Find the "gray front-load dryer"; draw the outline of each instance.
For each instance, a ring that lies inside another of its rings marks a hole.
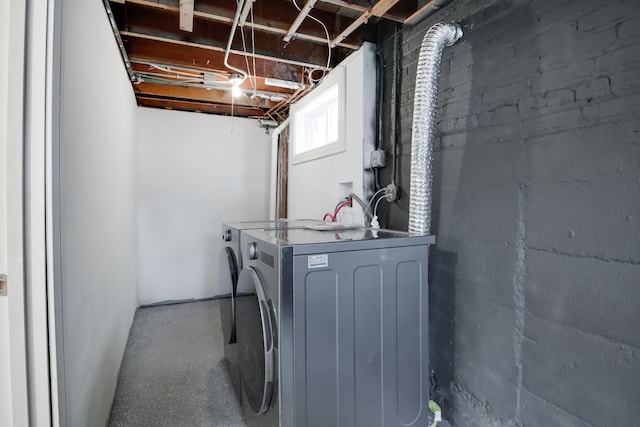
[[[243,233],[242,244],[243,266],[237,285],[245,295],[237,297],[237,342],[242,382],[245,421],[251,426],[288,426],[302,427],[351,426],[382,427],[427,425],[429,396],[428,349],[428,287],[427,276],[428,246],[436,241],[433,236],[412,236],[400,232],[359,228],[350,230],[320,231],[304,229],[276,230],[249,230]]]
[[[222,224],[222,232],[223,246],[219,258],[219,271],[218,285],[221,295],[227,298],[220,298],[220,312],[224,343],[224,352],[227,359],[232,382],[238,397],[240,398],[240,381],[237,350],[235,345],[236,341],[236,328],[235,299],[237,291],[237,282],[239,273],[242,267],[241,244],[241,235],[243,230],[258,229],[270,229],[301,228],[306,226],[322,224],[317,220],[302,219],[298,220],[281,219],[279,220],[251,221],[243,221],[227,222]]]

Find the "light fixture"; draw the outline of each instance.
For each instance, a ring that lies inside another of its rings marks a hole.
[[[229,76],[228,80],[230,84],[231,82],[232,88],[232,96],[235,98],[239,97],[242,93],[240,86],[244,79],[242,75],[237,73],[233,73]]]
[[[292,81],[288,81],[279,79],[271,78],[266,78],[265,81],[265,85],[270,86],[278,87],[295,90],[299,89],[303,86],[300,83]]]
[[[214,73],[204,72],[203,75],[203,83],[206,84],[215,84],[217,81],[218,80],[216,74]]]

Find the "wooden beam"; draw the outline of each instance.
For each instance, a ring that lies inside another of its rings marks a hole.
[[[288,30],[287,33],[283,39],[284,42],[288,43],[292,38],[300,26],[303,21],[307,16],[318,0],[308,0],[304,6],[300,11],[298,15]]]
[[[140,60],[199,69],[205,71],[218,72],[227,70],[223,63],[224,53],[220,50],[213,50],[200,46],[186,46],[175,43],[171,40],[161,40],[138,37],[133,37],[123,34],[123,41],[126,47],[130,60]],[[303,82],[305,72],[303,67],[261,58],[256,58],[256,74],[260,76],[290,81]],[[244,58],[234,54],[228,61],[235,66],[245,65]]]
[[[425,18],[436,12],[441,7],[435,6],[438,0],[431,0],[424,5],[409,16],[404,20],[403,24],[409,24],[415,20],[419,18]]]
[[[224,75],[213,70],[201,70],[193,68],[155,62],[143,61],[132,59],[131,61],[132,69],[144,78],[145,75],[171,80],[177,82],[181,82],[180,78],[192,80],[198,80],[203,83],[192,83],[205,85],[206,75],[210,73],[215,81],[208,83],[209,87],[216,84],[226,86],[228,82],[228,75]],[[267,77],[255,77],[251,76],[240,86],[247,90],[253,90],[255,84],[255,89],[257,93],[267,96],[281,96],[286,98],[295,92],[295,90],[266,84]]]
[[[194,2],[194,0],[179,0],[180,30],[191,32],[193,31]]]
[[[332,48],[337,45],[360,26],[366,23],[371,16],[380,17],[388,10],[396,4],[400,0],[380,0],[369,10],[365,12],[345,29],[345,30],[329,43]]]
[[[378,17],[380,17],[384,15],[388,10],[396,4],[400,0],[379,0],[371,9],[371,15]]]
[[[157,98],[151,96],[137,95],[136,98],[139,106],[144,107],[168,109],[175,110],[190,111],[214,114],[223,115],[232,115],[238,117],[260,117],[264,114],[264,110],[259,108],[246,107],[228,104],[221,104],[205,102],[182,100],[172,100]]]
[[[288,180],[289,138],[289,125],[280,135],[278,142],[277,171],[277,187],[276,191],[277,199],[276,204],[277,218],[287,218]]]
[[[167,99],[183,100],[224,104],[232,104],[240,106],[268,109],[278,104],[274,102],[260,98],[251,99],[249,96],[244,95],[237,98],[233,98],[230,90],[211,89],[205,88],[188,87],[148,82],[144,82],[133,85],[135,93],[141,95],[150,95]]]
[[[285,23],[288,15],[280,17],[277,15],[274,17],[267,13],[263,13],[255,17],[255,22],[245,22],[244,27],[258,31],[276,34],[282,36],[286,35],[288,31],[288,27]],[[229,14],[225,14],[220,10],[199,9],[202,7],[200,1],[194,5],[193,17],[216,22],[225,23],[231,25],[233,21],[233,12],[229,10]],[[308,25],[296,33],[295,38],[322,44],[327,44],[327,40],[323,30],[316,26]],[[150,0],[127,0],[127,4],[135,5],[167,11],[179,13],[179,7],[168,3],[179,0],[169,0],[162,3]],[[355,37],[345,40],[338,44],[339,47],[355,50],[359,48],[362,43],[362,39],[359,35]],[[326,21],[328,17],[322,17]],[[120,0],[123,4],[125,0]]]
[[[255,56],[256,59],[268,60],[300,67],[317,68],[324,68],[327,64],[324,62],[307,62],[270,56],[262,54],[249,52],[246,53],[242,51],[231,48],[230,53],[240,57],[241,68],[246,68],[245,54],[249,57]],[[121,36],[132,38],[139,38],[183,46],[196,48],[218,52],[224,52],[224,48],[198,43],[196,43],[157,36],[134,32],[124,31],[120,31]],[[230,59],[229,63],[234,63]]]
[[[199,45],[221,50],[226,47],[231,26],[195,17],[194,22],[194,32],[188,33],[179,31],[175,23],[178,18],[173,12],[162,9],[137,6],[126,2],[126,9],[119,7],[114,9],[114,14],[121,34],[136,34],[174,40],[191,45]],[[285,47],[280,36],[273,33],[260,33],[255,36],[255,50],[251,43],[243,43],[239,34],[234,38],[230,53],[246,56],[245,62],[251,63],[251,56],[261,57],[313,68],[325,68],[329,46],[298,39],[294,39]],[[342,48],[334,48],[331,55],[332,59],[332,66],[338,63],[352,51]],[[247,69],[247,64],[240,68]]]
[[[366,12],[370,10],[370,6],[366,6],[358,4],[353,2],[349,2],[344,0],[319,0],[323,3],[331,4],[337,6],[342,7],[359,12]],[[404,22],[404,16],[396,14],[385,13],[380,17],[400,23]]]

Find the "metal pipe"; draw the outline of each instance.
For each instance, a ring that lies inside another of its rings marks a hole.
[[[224,61],[224,65],[228,68],[239,73],[243,75],[243,81],[248,77],[248,73],[241,69],[230,65],[228,61],[229,54],[235,33],[244,4],[245,0],[239,0],[237,4],[238,5],[232,26],[230,33],[228,42],[225,50]]]
[[[413,117],[411,153],[410,201],[409,208],[409,233],[417,235],[426,235],[430,233],[433,177],[432,169],[436,122],[435,118],[440,67],[444,47],[453,45],[462,35],[462,31],[459,25],[453,24],[437,23],[429,29],[423,39],[420,51],[416,76]]]
[[[249,0],[248,2],[247,0],[243,6],[239,19],[238,24],[241,27],[245,26],[246,20],[255,0]]]
[[[391,114],[390,128],[391,126],[390,138],[390,142],[392,145],[392,150],[393,160],[391,178],[391,183],[396,184],[398,161],[398,154],[399,136],[397,131],[400,127],[398,114],[399,108],[399,101],[400,97],[398,95],[400,86],[399,81],[400,70],[401,66],[399,54],[399,46],[400,42],[399,37],[398,24],[395,27],[393,38],[393,62],[394,66],[392,71],[391,104],[390,110]]]

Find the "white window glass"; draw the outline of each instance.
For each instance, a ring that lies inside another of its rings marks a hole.
[[[344,141],[341,137],[345,112],[340,110],[343,104],[344,96],[343,78],[340,78],[343,70],[336,70],[337,77],[328,76],[320,87],[318,87],[292,108],[293,124],[293,163],[309,160],[338,152],[344,151]]]

